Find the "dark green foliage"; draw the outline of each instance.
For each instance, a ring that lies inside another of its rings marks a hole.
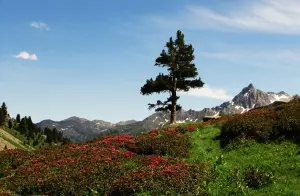
[[[141,89],[141,93],[144,95],[150,95],[154,93],[160,93],[169,92],[170,94],[166,101],[163,102],[159,100],[154,104],[148,104],[149,109],[157,108],[155,111],[171,112],[171,119],[170,124],[176,122],[176,111],[180,110],[182,106],[177,105],[177,101],[180,97],[176,95],[178,91],[189,91],[190,88],[194,88],[201,87],[205,84],[199,79],[201,78],[195,79],[198,75],[197,68],[193,62],[194,58],[194,50],[191,44],[187,45],[184,40],[184,34],[178,30],[176,39],[177,40],[173,41],[172,36],[166,44],[167,51],[163,50],[160,55],[156,60],[155,66],[162,67],[166,67],[168,71],[168,74],[159,73],[159,74],[154,81],[152,78],[147,80],[145,85]],[[193,78],[189,81],[188,78]]]
[[[254,166],[250,166],[246,168],[244,172],[244,179],[248,186],[252,188],[259,188],[263,186],[265,186],[271,183],[273,178],[273,176],[271,172],[266,172],[264,171],[260,168]]]
[[[5,103],[4,101],[1,107],[2,112],[5,118],[8,114],[7,109],[7,107]]]
[[[0,126],[3,126],[5,121],[5,118],[1,109],[0,107]]]
[[[16,119],[17,123],[20,123],[21,121],[21,119],[20,114],[17,114]]]
[[[8,121],[6,121],[8,116],[7,107],[5,103],[3,102],[2,106],[0,108],[0,126],[6,125],[4,124]]]
[[[59,131],[55,128],[51,129],[47,127],[45,129],[44,127],[43,133],[46,137],[46,140],[48,144],[61,142],[64,144],[66,144],[70,143],[70,139],[66,138],[63,137],[63,133],[60,131]]]
[[[9,119],[8,124],[8,128],[11,129],[12,129],[13,125],[12,121],[13,120]]]
[[[52,142],[54,143],[63,142],[63,139],[65,139],[65,143],[71,142],[69,140],[63,137],[63,133],[59,131],[55,128],[53,129],[45,128],[43,131],[39,128],[32,122],[31,117],[26,117],[22,118],[20,122],[17,130],[22,134],[26,136],[28,141],[31,140],[32,140],[32,145],[35,146],[39,145],[39,143],[43,141],[42,134],[46,135],[47,139],[46,138],[47,143],[51,144]]]
[[[70,144],[71,142],[69,138],[63,138],[62,143],[62,145]]]

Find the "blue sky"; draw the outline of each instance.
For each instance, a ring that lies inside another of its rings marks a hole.
[[[145,96],[140,95],[140,88],[148,78],[154,77],[165,69],[153,66],[156,58],[164,47],[170,36],[174,37],[178,29],[183,31],[187,43],[192,43],[195,50],[195,60],[200,76],[205,83],[205,88],[193,90],[189,93],[182,93],[179,102],[185,109],[201,110],[206,107],[212,107],[230,99],[251,82],[260,90],[277,92],[284,91],[290,94],[299,93],[300,51],[300,23],[299,0],[234,0],[230,1],[210,0],[154,0],[150,1],[132,0],[87,0],[53,0],[49,1],[31,0],[0,0],[0,102],[5,101],[12,116],[18,114],[32,116],[34,123],[44,119],[62,120],[71,116],[83,117],[91,120],[98,119],[114,122],[131,119],[142,120],[154,112],[147,110],[147,103],[166,98],[168,94]]]

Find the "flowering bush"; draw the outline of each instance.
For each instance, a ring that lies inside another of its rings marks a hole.
[[[176,157],[185,157],[191,144],[188,135],[180,133],[181,132],[174,128],[167,128],[169,129],[165,129],[159,130],[157,129],[152,131],[148,134],[137,136],[135,139],[135,148],[133,149],[128,148],[137,154],[152,155],[150,154],[163,155],[168,155]],[[190,127],[186,129],[190,131]]]
[[[211,172],[209,167],[204,164],[187,164],[184,162],[171,157],[165,158],[159,156],[153,155],[148,156],[139,158],[140,167],[134,169],[132,172],[125,175],[120,178],[116,179],[115,190],[114,194],[118,195],[121,193],[125,195],[135,192],[135,190],[151,192],[152,194],[156,195],[160,193],[178,194],[178,193],[186,195],[188,194],[193,195],[205,194],[206,192],[203,186],[203,182],[212,180]]]
[[[234,117],[239,115],[240,114],[237,114],[233,115],[228,115],[222,116],[219,118],[213,119],[205,122],[201,122],[200,125],[203,126],[214,125],[219,123],[219,125],[220,125],[229,120],[232,120]]]
[[[269,140],[273,140],[284,137],[299,142],[300,138],[300,99],[295,99],[288,103],[284,104],[276,104],[272,106],[268,107],[260,108],[252,110],[244,114],[235,116],[230,120],[225,123],[221,130],[222,145],[226,145],[235,139],[253,139],[264,142]]]
[[[112,135],[99,137],[84,143],[75,143],[69,145],[45,148],[31,152],[27,152],[20,150],[11,150],[0,152],[0,171],[3,175],[0,179],[0,187],[4,187],[4,190],[13,190],[16,194],[27,195],[43,194],[50,195],[84,195],[90,193],[101,195],[130,195],[141,192],[150,192],[155,195],[160,194],[175,194],[194,195],[207,193],[203,185],[203,181],[209,181],[212,175],[209,166],[203,164],[191,165],[175,157],[181,157],[186,156],[189,145],[189,138],[182,132],[192,131],[196,129],[190,125],[185,131],[177,129],[164,129],[160,131],[154,130],[148,134],[136,137],[125,135]],[[165,158],[158,155],[172,155],[173,157]]]

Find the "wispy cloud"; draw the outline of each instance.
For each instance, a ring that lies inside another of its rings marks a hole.
[[[206,58],[219,59],[238,63],[251,61],[249,62],[254,64],[269,66],[274,68],[275,64],[278,68],[280,66],[282,67],[289,68],[289,66],[297,66],[300,62],[300,50],[298,49],[289,49],[271,50],[273,49],[265,50],[248,50],[244,50],[240,49],[242,50],[230,50],[218,52],[200,52],[199,55]]]
[[[212,88],[206,85],[202,88],[197,88],[191,89],[187,92],[179,91],[178,94],[190,96],[205,97],[211,98],[213,99],[224,100],[228,100],[232,99],[232,96],[228,95],[226,91],[223,89],[216,88]]]
[[[15,59],[16,58],[27,60],[38,60],[38,58],[36,54],[34,53],[31,54],[27,52],[23,51],[23,52],[18,53],[20,54],[15,55]]]
[[[42,30],[50,30],[50,28],[46,23],[40,22],[34,22],[30,23],[30,26],[34,28],[36,28]]]
[[[255,1],[250,1],[238,8],[232,6],[231,12],[223,13],[202,6],[194,5],[187,5],[185,10],[177,16],[170,16],[173,18],[161,17],[156,17],[152,19],[157,23],[164,26],[177,26],[194,29],[201,29],[206,28],[228,30],[246,30],[250,31],[274,33],[289,34],[300,34],[300,14],[299,10],[300,4],[300,0],[259,0]]]

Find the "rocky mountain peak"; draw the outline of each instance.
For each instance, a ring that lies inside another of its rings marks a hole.
[[[255,89],[254,85],[251,83],[245,88],[251,89]]]
[[[241,92],[237,95],[234,97],[232,101],[233,101],[235,105],[244,107],[245,108],[253,108],[255,104],[256,101],[257,103],[258,96],[264,96],[265,99],[267,97],[263,95],[262,95],[260,90],[257,90],[251,82],[247,87],[243,88]]]
[[[242,89],[242,91],[237,95],[240,95],[247,96],[249,92],[255,92],[256,90],[256,89],[252,83],[251,83],[246,87]]]

